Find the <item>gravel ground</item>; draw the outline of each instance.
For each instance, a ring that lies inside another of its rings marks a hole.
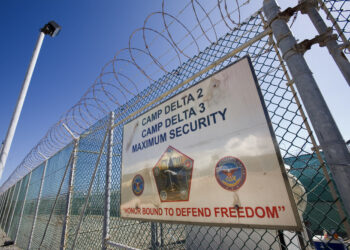
[[[4,247],[3,245],[5,241],[10,240],[10,238],[8,238],[4,232],[0,229],[0,249],[16,250],[20,250],[20,248],[17,248],[19,247],[13,245]]]

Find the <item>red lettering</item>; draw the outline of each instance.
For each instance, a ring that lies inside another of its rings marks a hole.
[[[198,216],[203,216],[201,217],[205,216],[203,208],[199,208],[201,209],[198,209]]]
[[[261,207],[256,207],[255,210],[255,214],[260,218],[264,218],[265,216],[265,210]],[[261,211],[259,215],[259,209]]]
[[[205,212],[205,216],[208,217],[212,216],[211,215],[211,210],[208,208],[204,208]]]
[[[236,214],[236,209],[233,207],[229,207],[230,217],[236,218],[237,217]]]
[[[238,207],[237,210],[239,219],[240,218],[244,218],[245,217],[244,212],[242,207]]]
[[[267,206],[266,209],[267,217],[270,218],[279,218],[279,216],[278,211],[276,206],[273,206],[271,211],[270,207]]]
[[[176,208],[176,216],[181,216],[181,209],[180,208]]]
[[[142,214],[145,215],[162,215],[163,211],[162,212],[162,208],[142,208]],[[138,210],[139,214],[141,210],[139,208]]]
[[[246,217],[249,218],[253,217],[254,215],[254,210],[250,207],[245,207]]]
[[[128,214],[141,214],[141,209],[139,208],[124,208],[124,212]]]
[[[227,218],[228,217],[229,217],[228,213],[228,209],[225,207],[221,207],[221,215],[223,218],[225,214]]]
[[[192,211],[193,217],[197,217],[197,211],[200,209],[198,208],[199,209],[194,208],[192,208]]]
[[[217,216],[220,212],[219,211],[219,207],[215,207],[214,209],[215,217],[217,217]]]

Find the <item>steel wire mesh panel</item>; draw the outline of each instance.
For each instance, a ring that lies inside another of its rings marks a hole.
[[[5,193],[2,193],[0,196],[0,223],[1,221],[1,215],[3,210],[4,198]]]
[[[9,190],[8,195],[6,200],[6,204],[5,208],[3,212],[3,216],[1,224],[1,228],[4,230],[5,230],[5,226],[8,219],[9,209],[10,211],[11,201],[12,199],[15,186],[16,185],[12,186]]]
[[[15,192],[15,188],[16,184],[12,186],[10,190],[12,191],[9,194],[9,198],[7,202],[7,207],[5,211],[4,218],[2,226],[2,227],[5,232],[7,223],[8,222],[10,217],[10,213],[12,202],[13,197]]]
[[[9,228],[13,214],[16,203],[17,195],[19,191],[21,183],[20,181],[14,185],[15,187],[13,195],[11,200],[10,207],[8,215],[8,217],[4,230],[6,234],[8,234]]]
[[[324,0],[324,2],[328,8],[334,18],[341,29],[343,35],[344,34],[349,40],[350,36],[349,24],[350,14],[350,5],[349,1],[343,1],[345,0],[340,1],[334,0]]]
[[[35,227],[33,233],[33,237],[31,247],[33,249],[39,249],[49,219],[60,185],[71,154],[74,146],[70,144],[65,148],[48,160],[47,167],[42,190]],[[70,167],[65,179],[63,181],[61,190],[49,224],[46,233],[41,249],[59,249],[64,217],[65,213],[68,189],[68,183]]]
[[[28,246],[34,220],[35,209],[37,204],[40,186],[43,170],[44,165],[40,165],[39,167],[33,170],[30,182],[28,188],[28,190],[23,210],[23,214],[20,225],[19,229],[18,236],[16,243],[19,247],[26,249]]]
[[[71,250],[75,237],[77,237],[74,249],[97,249],[101,248],[103,218],[104,196],[105,176],[106,154],[106,143],[103,143],[109,123],[108,118],[101,120],[84,133],[79,141],[77,160],[75,168],[74,182],[73,197],[71,207],[71,212],[69,218],[69,225],[67,243],[67,248]],[[76,236],[76,231],[78,227],[80,216],[83,212],[84,205],[88,197],[88,192],[96,164],[97,164],[97,171],[93,183],[86,209],[82,219],[79,234]],[[99,163],[98,160],[102,144],[103,146],[101,157]]]
[[[2,226],[5,215],[5,213],[7,206],[8,194],[9,196],[10,189],[8,189],[4,194],[4,201],[1,212],[0,219],[0,227],[3,228]]]
[[[339,34],[338,40],[341,44],[345,42],[346,41],[342,41],[341,36],[343,35],[347,41],[348,40],[350,39],[350,31],[349,27],[350,17],[350,2],[345,0],[340,1],[334,0],[323,0],[324,3],[333,17],[336,24],[334,22],[333,24],[333,28],[335,32]],[[345,47],[346,48],[348,48],[344,51],[348,54],[349,54],[349,48],[347,43]],[[336,25],[341,29],[339,31],[337,30]],[[330,19],[329,15],[326,19]]]
[[[152,223],[133,220],[119,220],[120,169],[121,165],[122,124],[115,129],[115,140],[112,175],[111,226],[111,240],[136,248],[149,248],[158,246],[162,248],[216,249],[220,248],[243,249],[266,248],[279,249],[281,244],[299,248],[304,244],[310,247],[312,236],[319,234],[324,230],[335,230],[345,237],[345,232],[327,184],[320,186],[315,176],[324,176],[321,170],[321,165],[316,156],[311,149],[313,147],[304,124],[304,120],[300,114],[293,93],[288,86],[288,82],[276,52],[268,37],[265,37],[241,51],[233,58],[229,59],[196,79],[187,85],[175,91],[164,99],[168,98],[224,67],[231,62],[248,54],[251,56],[254,67],[264,98],[283,158],[288,165],[287,170],[290,174],[290,181],[299,210],[303,220],[305,230],[301,234],[305,242],[300,243],[295,232],[286,231],[282,234],[275,230],[236,229],[224,227],[209,227],[159,223]],[[176,74],[170,73],[151,86],[116,112],[118,122],[173,87],[182,82],[228,53],[264,31],[264,26],[259,14],[256,14],[248,21],[232,32],[220,39],[214,44],[176,70]],[[319,208],[317,208],[319,204],[324,204]],[[310,197],[317,197],[316,200]]]
[[[153,223],[131,220],[121,220],[117,217],[119,214],[120,171],[121,161],[120,155],[121,151],[122,133],[122,125],[115,129],[115,140],[112,177],[112,191],[111,230],[112,240],[130,246],[140,248],[148,248],[158,246],[165,248],[176,248],[180,247],[187,248],[216,248],[220,246],[224,247],[229,245],[238,248],[248,244],[243,240],[253,233],[260,236],[260,241],[267,242],[265,245],[280,247],[276,240],[276,233],[267,233],[266,230],[246,230],[242,229],[238,230],[227,228],[177,225],[161,223]],[[169,74],[161,79],[149,88],[141,93],[141,101],[136,99],[126,105],[128,112],[118,118],[121,120],[130,113],[140,108],[160,95],[193,75],[208,66],[215,61],[251,39],[264,30],[263,23],[257,14],[246,23],[232,33],[228,34],[196,57],[186,63],[181,67],[176,70],[177,74]],[[272,57],[266,54],[272,53],[270,48],[267,37],[239,53],[236,57],[226,61],[203,75],[183,88],[181,88],[170,95],[171,96],[179,92],[215,72],[248,53],[253,59],[253,65],[258,66],[268,60],[266,68],[257,72],[265,73],[270,70],[276,71],[275,67],[279,64],[274,53]],[[259,246],[256,242],[247,246]],[[138,235],[138,237],[131,237],[134,235]],[[121,113],[117,111],[117,116]],[[236,238],[236,243],[232,240]]]
[[[16,204],[12,221],[9,231],[8,236],[13,240],[15,240],[16,235],[19,225],[21,213],[25,198],[27,187],[27,186],[29,179],[29,175],[27,175],[22,179],[22,183],[19,192],[18,198]]]
[[[11,188],[9,188],[5,194],[4,200],[4,204],[2,209],[1,214],[0,226],[3,230],[3,223],[6,217],[6,213],[8,206],[8,201],[11,190]]]
[[[0,220],[1,218],[1,212],[3,211],[3,207],[5,202],[4,203],[5,192],[1,194],[0,197],[0,212],[1,210],[0,215]]]
[[[1,208],[0,212],[1,210],[0,215],[0,223],[1,221],[1,217],[3,210],[3,209],[5,202],[4,200],[6,195],[6,192],[5,192],[1,194],[1,198],[0,199],[1,203],[0,204],[0,210]]]
[[[321,164],[312,144],[304,119],[299,110],[294,91],[290,88],[287,76],[271,38],[266,36],[255,42],[247,45],[232,57],[210,69],[200,76],[165,97],[164,94],[229,53],[245,44],[265,30],[261,13],[257,13],[245,22],[175,70],[162,77],[116,111],[116,123],[120,123],[114,130],[111,202],[110,240],[132,247],[145,249],[279,249],[284,246],[292,248],[313,247],[312,237],[321,234],[323,230],[334,231],[347,238],[345,226],[349,222],[348,218],[342,218],[336,206],[337,198],[333,194],[323,170],[329,171],[327,166]],[[271,230],[174,224],[120,219],[121,158],[123,135],[123,125],[130,119],[129,115],[162,96],[162,100],[158,100],[140,113],[146,112],[156,105],[207,77],[248,54],[251,58],[254,68],[288,174],[289,180],[304,228],[302,232],[295,232]],[[67,249],[72,249],[74,243],[74,249],[97,249],[101,247],[104,204],[105,169],[106,161],[107,143],[103,143],[109,123],[107,116],[83,133],[79,141],[77,159],[75,168],[71,208],[68,220]],[[39,211],[33,234],[32,249],[39,248],[66,167],[73,148],[71,144],[49,159],[39,206]],[[14,213],[13,220],[9,228],[9,235],[13,239],[16,233],[22,206],[24,210],[17,241],[20,247],[27,247],[33,219],[34,209],[38,200],[39,187],[42,170],[41,166],[34,170],[28,188],[27,200],[23,205],[28,179],[28,175],[23,179]],[[65,215],[68,190],[69,169],[60,193],[42,245],[43,249],[60,248],[63,220]],[[326,4],[332,13],[339,13],[334,16],[347,38],[348,9],[346,1],[337,1],[325,0]],[[11,213],[11,208],[18,184],[12,187],[1,196],[1,227],[7,226],[7,214]],[[91,195],[87,194],[92,180]]]
[[[3,206],[1,211],[0,226],[2,229],[2,223],[4,219],[5,215],[5,212],[8,204],[9,194],[11,189],[9,188],[4,194],[4,199]]]

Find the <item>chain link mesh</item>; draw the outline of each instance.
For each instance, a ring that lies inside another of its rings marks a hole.
[[[6,203],[2,214],[1,223],[1,228],[3,228],[4,230],[6,222],[8,218],[8,214],[10,206],[10,200],[11,202],[14,187],[15,186],[11,187],[8,191],[6,199]]]
[[[39,190],[43,172],[44,165],[40,165],[39,167],[33,170],[30,182],[28,187],[28,191],[24,205],[21,223],[19,227],[18,237],[17,242],[18,246],[24,249],[28,248],[29,241],[31,234],[32,228],[34,221],[34,216],[36,205],[38,200]]]
[[[43,188],[38,209],[37,221],[33,233],[33,237],[31,245],[32,249],[39,249],[40,245],[42,241],[41,249],[59,249],[62,229],[65,212],[66,199],[68,191],[68,176],[62,181],[67,164],[73,148],[72,143],[48,160],[46,172],[43,184]],[[57,193],[59,190],[61,182],[62,182],[62,187],[55,206],[54,205]],[[52,209],[54,209],[50,222],[49,219]],[[43,241],[44,232],[45,237]],[[46,232],[45,232],[46,226],[47,228]]]
[[[74,180],[73,199],[71,207],[71,213],[69,217],[69,226],[67,248],[70,250],[76,239],[75,249],[97,249],[101,248],[101,241],[103,218],[105,176],[106,154],[106,143],[103,144],[109,122],[107,118],[101,120],[82,135],[79,144]],[[79,229],[79,235],[76,234],[80,219],[83,212],[82,223]],[[88,196],[88,192],[91,180],[92,182],[92,187],[90,196]],[[94,171],[97,166],[97,172],[93,178]],[[85,202],[87,205],[86,209],[84,213]],[[101,155],[100,161],[98,161],[100,153]]]
[[[326,0],[322,1],[324,2],[321,1],[321,6],[326,13],[327,17],[327,19],[331,21],[333,25],[333,30],[339,35],[338,38],[338,42],[343,45],[344,52],[347,54],[350,54],[349,47],[350,31],[349,27],[350,15],[350,2],[348,1]]]
[[[329,232],[335,230],[340,236],[349,239],[349,219],[341,215],[342,205],[337,193],[332,186],[332,180],[328,180],[329,170],[323,159],[322,155],[313,144],[307,124],[294,88],[272,38],[268,35],[238,51],[234,56],[219,64],[157,101],[156,99],[229,53],[242,46],[265,30],[262,14],[258,12],[245,22],[175,70],[165,75],[117,110],[115,122],[119,125],[114,128],[111,201],[110,240],[135,248],[148,249],[280,249],[281,246],[293,249],[314,247],[312,238],[325,230]],[[152,103],[140,113],[146,112],[155,106],[246,55],[251,58],[286,168],[289,179],[302,221],[304,230],[299,232],[175,224],[120,219],[121,159],[123,132],[123,125],[130,120],[129,115]],[[69,190],[69,177],[71,173],[74,178],[70,211],[67,218],[66,249],[99,249],[102,245],[102,234],[104,213],[105,171],[107,149],[108,145],[105,140],[110,120],[106,117],[95,124],[81,135],[78,145],[78,151],[73,172],[71,157],[73,149],[72,143],[48,160],[46,174],[44,178],[42,196],[38,199],[39,190],[44,164],[33,170],[29,185],[29,174],[1,195],[0,200],[1,215],[0,220],[2,228],[8,231],[9,236],[14,240],[18,229],[17,244],[24,249],[28,246],[34,218],[35,208],[38,203],[38,213],[33,231],[31,249],[56,249],[60,248]],[[350,7],[346,1],[337,1],[325,0],[325,4],[338,23],[342,33],[348,38],[349,31],[347,27]],[[13,212],[12,223],[8,217]],[[65,169],[69,170],[64,178]],[[27,187],[29,192],[25,198]],[[20,220],[22,209],[24,214]]]
[[[6,223],[5,228],[4,230],[7,235],[9,231],[9,228],[11,221],[13,218],[13,213],[15,208],[16,202],[18,195],[21,183],[22,182],[17,182],[15,186],[14,192],[11,200],[10,207],[7,220]]]
[[[306,192],[301,196],[294,193],[299,208],[306,207],[306,211],[300,210],[305,230],[301,234],[304,242],[299,242],[298,235],[293,232],[280,232],[273,230],[236,229],[224,227],[210,227],[168,224],[119,219],[120,168],[121,166],[122,124],[115,129],[115,141],[113,162],[111,228],[112,241],[121,243],[136,248],[154,248],[158,246],[162,248],[216,249],[220,248],[245,249],[265,248],[278,249],[282,243],[290,247],[312,246],[311,237],[321,234],[323,230],[334,230],[346,238],[346,233],[342,225],[345,221],[340,219],[328,186],[326,182],[320,185],[317,178],[324,175],[321,170],[322,165],[313,151],[309,133],[305,126],[305,120],[298,111],[299,107],[294,99],[295,95],[288,86],[288,79],[269,37],[265,37],[236,54],[236,56],[222,63],[185,86],[175,91],[164,99],[168,98],[223,68],[230,63],[248,54],[251,56],[254,67],[283,157],[290,175],[290,182],[294,191],[301,182]],[[264,23],[258,13],[247,22],[231,33],[218,40],[216,43],[176,70],[177,74],[168,74],[141,94],[141,101],[136,99],[129,103],[127,112],[118,117],[120,122],[130,113],[134,112],[175,86],[179,84],[221,57],[247,42],[250,39],[256,36],[264,30]],[[148,110],[159,103],[154,103]],[[285,242],[281,242],[282,235]],[[123,113],[117,110],[117,114]]]
[[[8,235],[11,239],[15,239],[19,227],[20,219],[21,214],[23,206],[25,199],[27,187],[29,180],[29,175],[26,175],[22,180],[20,191],[19,195],[17,200],[15,209],[14,214],[10,228]]]

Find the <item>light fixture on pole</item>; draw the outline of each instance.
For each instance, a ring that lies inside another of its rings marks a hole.
[[[1,179],[11,145],[15,132],[20,115],[23,105],[27,92],[32,76],[38,57],[45,35],[50,35],[48,36],[55,37],[60,32],[61,28],[56,22],[51,21],[45,25],[40,31],[39,37],[36,44],[29,66],[27,71],[17,103],[8,129],[7,134],[2,147],[0,154],[0,179]]]

